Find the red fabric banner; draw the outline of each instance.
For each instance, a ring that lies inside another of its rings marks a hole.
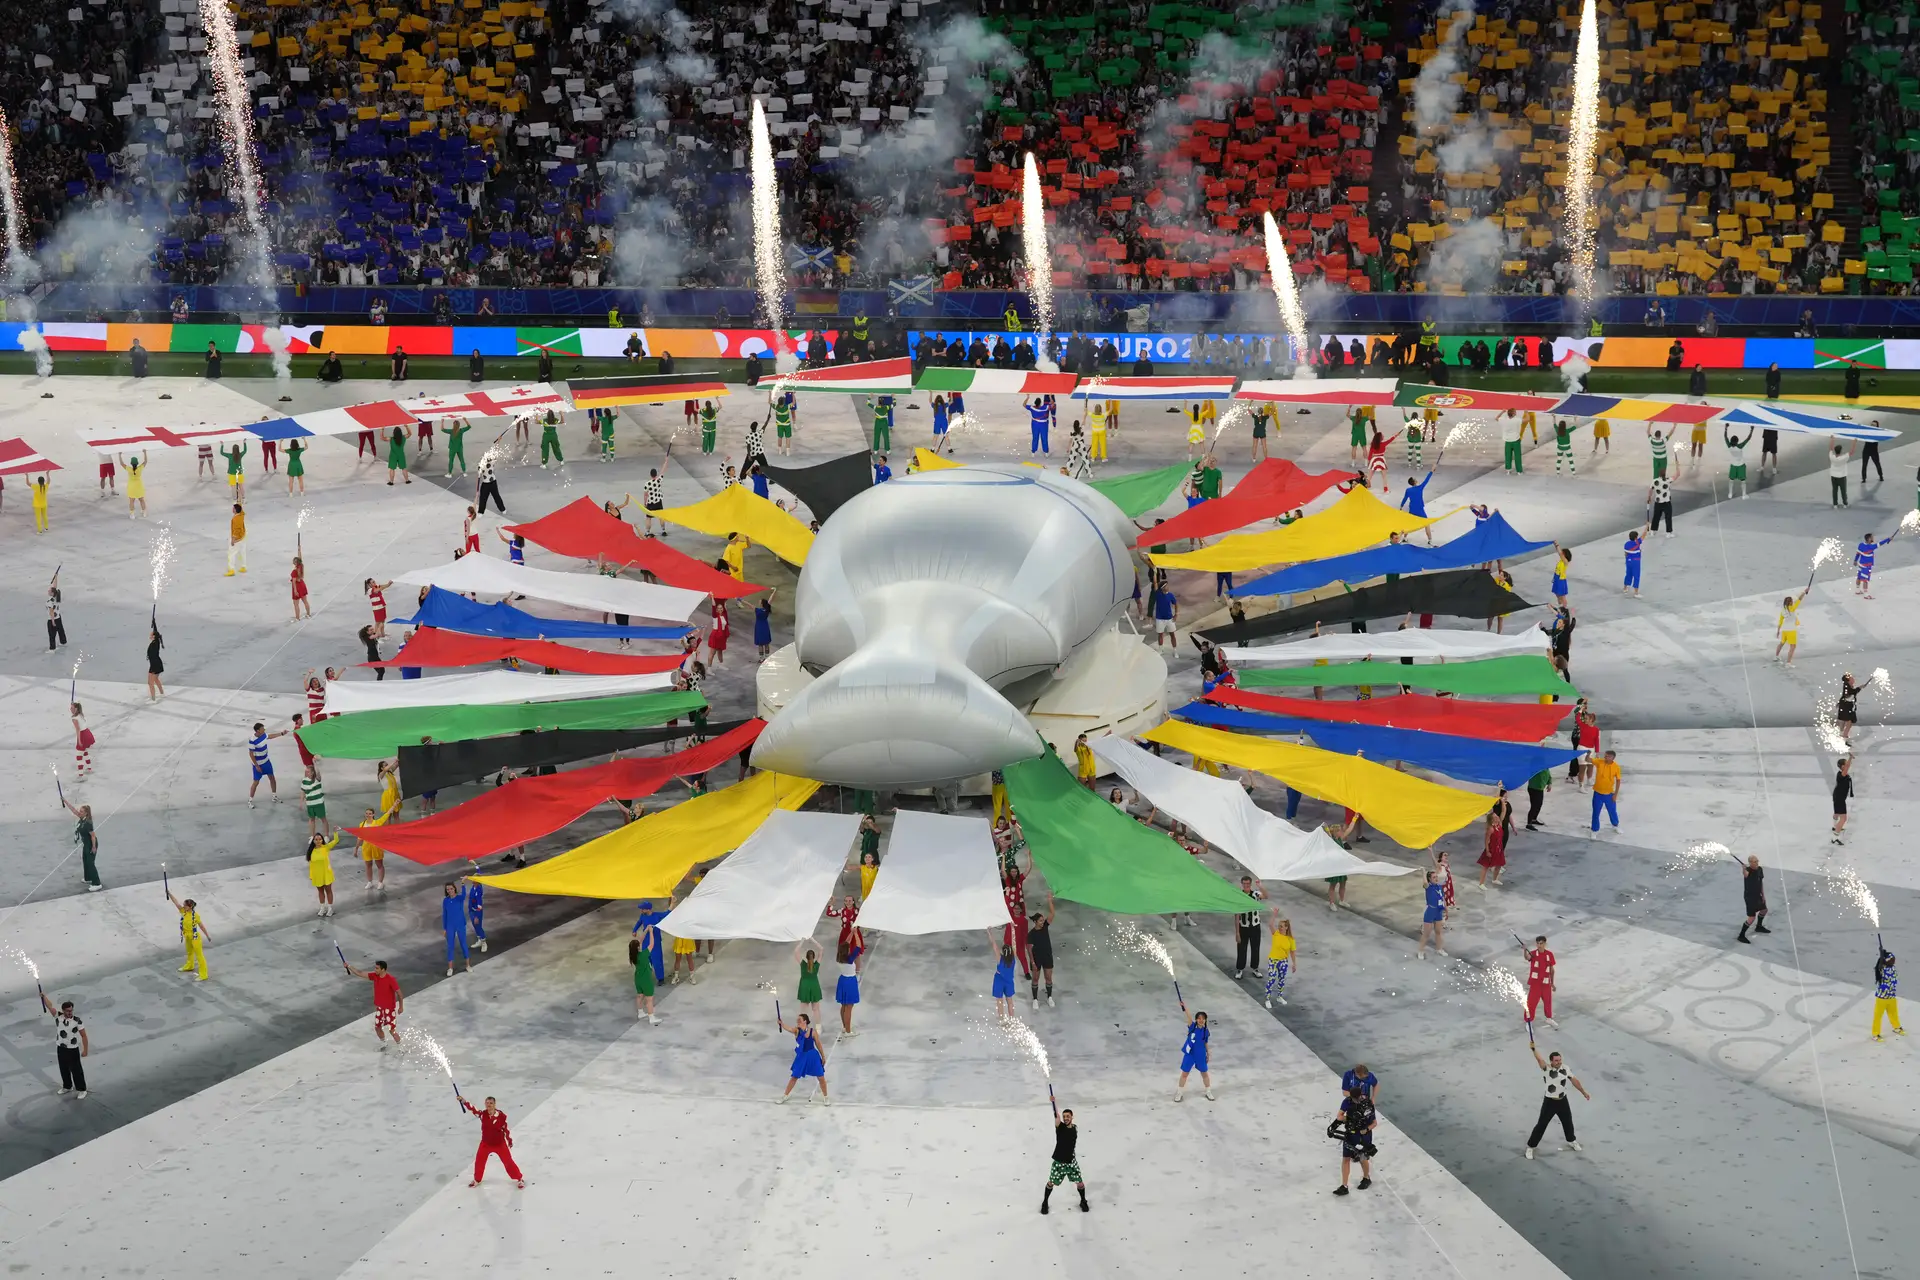
[[[1205,697],[1207,701],[1251,711],[1302,718],[1442,733],[1496,741],[1537,743],[1560,732],[1561,723],[1573,708],[1571,704],[1549,704],[1496,702],[1419,694],[1398,694],[1363,700],[1330,701],[1247,692],[1220,685]]]
[[[425,626],[415,631],[394,658],[358,664],[363,667],[384,668],[411,667],[458,667],[488,664],[512,658],[569,673],[601,675],[649,674],[674,670],[685,660],[685,654],[645,655],[591,651],[549,641],[505,639],[466,635]]]
[[[496,853],[558,831],[598,805],[615,798],[631,801],[651,794],[674,779],[703,773],[733,758],[752,744],[765,725],[757,718],[724,735],[687,750],[659,757],[625,759],[551,775],[517,779],[447,810],[416,821],[347,830],[387,850],[428,866]]]
[[[591,498],[583,497],[537,520],[505,527],[509,533],[515,533],[556,554],[591,560],[603,555],[613,563],[650,571],[662,584],[699,591],[727,600],[760,592],[766,588],[740,581],[672,548],[659,539],[642,537],[623,521],[608,514]]]
[[[1356,478],[1355,473],[1344,471],[1308,473],[1287,459],[1263,459],[1233,489],[1219,498],[1203,502],[1139,535],[1135,547],[1158,546],[1177,539],[1202,538],[1234,530],[1303,506],[1336,485]]]

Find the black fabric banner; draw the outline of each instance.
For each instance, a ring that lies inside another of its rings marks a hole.
[[[459,742],[399,747],[398,754],[403,796],[408,797],[490,777],[502,770],[555,766],[690,736],[701,730],[689,722],[634,730],[548,730]],[[704,734],[715,738],[746,723],[745,719],[707,725]]]
[[[874,479],[871,455],[864,450],[809,467],[793,469],[764,463],[762,469],[772,483],[779,484],[793,493],[807,506],[813,518],[823,524],[841,506],[859,493],[871,487]]]
[[[1485,569],[1473,568],[1418,575],[1326,598],[1293,608],[1199,632],[1200,637],[1218,645],[1229,645],[1307,630],[1318,624],[1336,624],[1396,617],[1410,613],[1484,619],[1516,612],[1533,606],[1513,592],[1497,584]]]

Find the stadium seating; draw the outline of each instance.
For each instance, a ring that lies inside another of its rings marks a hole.
[[[1818,32],[1822,6],[1797,0],[1608,3],[1603,1],[1597,253],[1614,292],[1661,294],[1808,292],[1840,288],[1845,234],[1828,181],[1826,46]],[[1415,68],[1457,52],[1459,68],[1446,77],[1465,92],[1451,118],[1411,120],[1403,137],[1400,224],[1392,234],[1405,288],[1437,286],[1444,291],[1566,292],[1571,279],[1561,229],[1572,55],[1580,8],[1568,0],[1524,0],[1459,24],[1442,14],[1409,57]],[[1446,245],[1471,227],[1476,240],[1466,252]],[[1417,83],[1409,78],[1400,86],[1412,99]]]
[[[1913,285],[1912,250],[1920,241],[1920,150],[1920,43],[1920,23],[1914,0],[1863,0],[1857,13],[1849,0],[1849,56],[1845,71],[1853,114],[1863,196],[1860,255],[1847,266],[1871,293],[1911,294]]]

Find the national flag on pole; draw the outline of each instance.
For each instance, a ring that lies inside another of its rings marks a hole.
[[[27,444],[22,438],[0,440],[0,475],[49,472],[61,469],[59,465],[51,461]]]
[[[900,357],[891,359],[805,369],[762,379],[760,385],[777,393],[788,390],[799,392],[830,392],[844,394],[883,394],[906,395],[915,391],[911,359]]]
[[[627,377],[569,379],[567,386],[577,408],[606,408],[639,404],[663,404],[686,400],[723,397],[729,394],[728,384],[713,375],[638,375]]]
[[[1231,398],[1239,381],[1233,377],[1154,376],[1150,377],[1111,377],[1082,380],[1072,394],[1074,399],[1202,400]]]
[[[1069,373],[1052,373],[942,366],[928,366],[915,380],[915,389],[931,393],[1004,394],[1033,395],[1052,394],[1064,396],[1072,394],[1078,382],[1077,376]]]

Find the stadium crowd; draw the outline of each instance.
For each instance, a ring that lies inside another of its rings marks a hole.
[[[234,9],[248,67],[277,273],[284,283],[494,286],[753,283],[746,196],[749,104],[765,103],[778,159],[791,282],[803,290],[906,280],[942,288],[1005,288],[1020,282],[1020,163],[1029,150],[1040,162],[1060,282],[1145,290],[1254,289],[1263,283],[1262,214],[1280,221],[1299,281],[1357,290],[1563,293],[1571,280],[1559,233],[1576,9],[1569,0],[1504,0],[1475,9],[1447,0],[1412,16],[1381,1],[1061,0],[1040,14],[987,0],[972,14],[863,0],[777,0],[761,8],[623,0],[434,0],[417,8],[339,0],[246,0]],[[1910,33],[1912,0],[1868,0],[1845,17],[1849,49],[1833,55],[1821,6],[1796,0],[1604,5],[1598,253],[1614,293],[1908,292],[1920,205],[1920,59]],[[226,277],[240,232],[216,128],[194,0],[20,0],[0,71],[27,231],[47,271],[195,285]],[[1827,96],[1849,93],[1864,200],[1857,244],[1832,175]]]

